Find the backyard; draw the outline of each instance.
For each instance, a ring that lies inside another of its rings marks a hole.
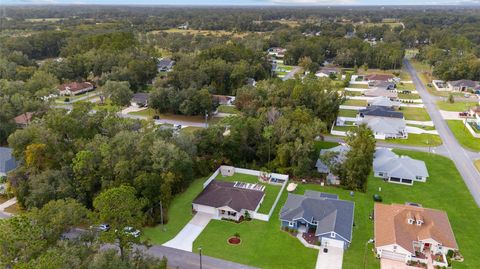
[[[462,121],[456,120],[447,120],[447,123],[452,132],[459,143],[464,147],[471,150],[476,151],[480,151],[480,138],[477,138],[473,137],[471,133],[467,130]]]
[[[423,121],[429,121],[431,120],[430,117],[427,112],[424,108],[406,107],[401,107],[399,111],[403,113],[406,120]]]
[[[274,202],[277,197],[281,187],[280,185],[261,184],[265,186],[265,196],[263,201],[258,211],[260,213],[264,214],[268,214]],[[236,181],[250,183],[260,183],[258,176],[248,175],[246,174],[236,173],[231,176],[222,176],[220,173],[215,179],[222,181],[234,182]]]
[[[370,175],[367,193],[356,192],[352,198],[347,190],[334,187],[321,187],[320,185],[300,184],[295,192],[300,194],[309,189],[338,194],[341,199],[351,200],[355,201],[355,225],[353,231],[353,240],[351,245],[344,255],[343,267],[348,269],[365,268],[379,269],[380,264],[371,251],[372,245],[367,244],[368,239],[373,238],[373,223],[368,217],[373,209],[372,194],[380,193],[385,203],[393,203],[418,202],[424,206],[443,210],[447,212],[462,254],[466,257],[464,263],[454,263],[453,268],[473,268],[480,263],[480,256],[475,252],[478,240],[477,225],[480,221],[480,210],[475,204],[453,162],[446,158],[435,154],[397,150],[396,152],[405,155],[424,160],[428,168],[430,176],[426,183],[416,183],[413,187],[387,183]],[[224,221],[211,221],[194,243],[194,251],[201,245],[203,254],[262,268],[314,268],[318,251],[303,247],[297,239],[280,230],[278,214],[287,197],[285,191],[269,223],[255,220],[238,224]],[[242,239],[242,244],[234,246],[228,244],[227,239],[237,231]],[[333,146],[329,142],[326,146]],[[462,211],[456,210],[462,207]],[[378,191],[381,186],[381,192]]]

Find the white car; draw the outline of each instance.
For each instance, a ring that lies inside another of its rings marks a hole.
[[[140,236],[140,231],[136,229],[135,229],[132,227],[125,227],[124,230],[125,233],[128,234],[129,234],[136,238]]]

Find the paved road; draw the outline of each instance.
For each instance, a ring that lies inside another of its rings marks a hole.
[[[160,125],[160,124],[164,124],[181,125],[185,127],[193,127],[206,128],[206,127],[205,123],[185,121],[178,120],[160,119],[158,120],[154,120],[155,124]],[[144,116],[143,116],[128,114],[119,113],[116,114],[120,117],[134,119],[145,120],[148,118]]]
[[[435,103],[436,98],[429,94],[425,87],[419,78],[416,71],[407,59],[404,60],[404,65],[410,74],[413,82],[423,101],[428,112],[438,131],[448,155],[447,156],[451,158],[462,176],[467,186],[476,202],[480,207],[480,174],[476,168],[475,168],[471,158],[474,154],[466,150],[460,145],[443,119]]]
[[[298,73],[301,69],[302,71],[302,68],[298,66],[294,68],[282,78],[282,80],[286,80],[293,79],[296,73]]]

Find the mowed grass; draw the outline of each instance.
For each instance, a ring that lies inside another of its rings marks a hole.
[[[403,113],[406,120],[425,121],[429,121],[431,120],[430,117],[427,112],[424,108],[406,107],[401,107],[399,111]]]
[[[235,114],[239,114],[240,112],[235,106],[221,105],[217,107],[218,112],[223,113]]]
[[[361,106],[366,107],[367,105],[367,101],[365,100],[348,99],[347,99],[343,104],[343,105],[352,106]]]
[[[480,172],[480,159],[478,159],[474,161],[474,164],[478,171]]]
[[[476,138],[472,136],[472,135],[468,130],[462,121],[454,120],[447,120],[447,123],[452,132],[459,143],[464,147],[471,150],[476,151],[480,151],[480,138]]]
[[[442,143],[440,136],[433,134],[408,134],[408,138],[406,139],[396,139],[378,140],[380,141],[395,144],[405,145],[416,146],[431,147],[440,146]]]
[[[457,102],[451,103],[443,101],[438,101],[437,103],[437,107],[441,110],[449,111],[453,111],[460,112],[467,111],[470,107],[475,106],[478,104],[474,102]]]
[[[355,118],[358,113],[358,111],[357,110],[345,109],[340,109],[339,112],[338,116],[343,117],[350,117]]]
[[[404,83],[400,82],[402,83],[397,84],[397,89],[400,90],[408,90],[412,91],[415,90],[415,85],[412,83]]]
[[[465,256],[465,261],[461,263],[455,262],[452,268],[476,268],[480,262],[480,255],[478,255],[478,223],[480,223],[480,212],[452,161],[440,155],[418,152],[395,150],[398,154],[407,155],[413,158],[424,160],[427,166],[430,176],[426,183],[416,183],[412,186],[406,186],[384,182],[383,180],[370,176],[366,194],[357,192],[351,197],[349,191],[340,188],[308,184],[300,184],[295,192],[302,195],[307,189],[337,194],[342,199],[355,201],[355,216],[352,243],[349,249],[344,253],[343,268],[348,269],[366,268],[377,269],[381,266],[371,250],[373,246],[366,242],[373,237],[373,222],[369,218],[374,206],[372,196],[377,193],[382,196],[384,203],[389,204],[394,203],[417,202],[426,207],[438,209],[446,211],[453,229],[461,253]],[[201,246],[203,254],[262,268],[314,268],[318,251],[304,247],[299,241],[280,229],[280,222],[278,218],[279,210],[286,200],[288,194],[284,192],[278,206],[269,222],[264,222],[255,220],[238,224],[225,221],[211,221],[194,243],[194,252]],[[238,232],[242,241],[241,245],[233,246],[228,244],[226,239]]]
[[[369,86],[366,84],[349,84],[348,88],[363,89],[369,89]]]
[[[236,173],[232,176],[223,176],[219,174],[216,179],[218,180],[232,182],[239,181],[237,182],[253,183],[257,183],[261,184],[265,186],[265,196],[263,201],[258,211],[260,213],[264,214],[268,214],[273,206],[274,202],[277,197],[281,187],[280,185],[275,185],[265,184],[260,182],[258,177],[256,176],[238,173]]]
[[[192,182],[186,191],[176,196],[172,201],[168,209],[168,222],[164,225],[165,231],[163,229],[162,225],[158,225],[154,227],[148,227],[144,228],[142,238],[144,239],[148,239],[151,244],[162,244],[174,238],[179,231],[190,221],[193,216],[192,213],[192,206],[191,204],[194,199],[202,190],[206,178],[200,178]]]
[[[409,92],[410,93],[398,93],[398,98],[401,99],[410,99],[408,100],[415,99],[421,99],[420,95]]]

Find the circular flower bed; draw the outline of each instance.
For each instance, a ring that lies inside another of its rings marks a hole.
[[[228,239],[228,243],[232,245],[237,245],[241,243],[241,239],[237,237],[231,237]]]

